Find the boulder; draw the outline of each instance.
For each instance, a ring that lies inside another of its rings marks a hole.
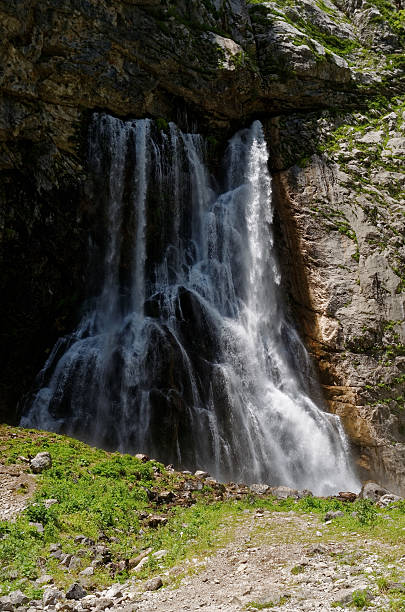
[[[153,558],[158,559],[164,558],[168,553],[168,551],[164,549],[162,549],[153,553],[152,556]]]
[[[358,139],[357,142],[364,144],[374,144],[381,143],[384,137],[384,132],[380,130],[376,131],[372,131],[368,132],[363,136]]]
[[[30,462],[30,467],[34,473],[40,473],[47,469],[49,469],[52,465],[52,460],[51,456],[49,452],[39,452]]]
[[[341,511],[328,511],[325,516],[325,521],[330,521],[334,519],[339,518],[344,516],[344,513]]]
[[[48,606],[49,605],[56,605],[57,602],[63,598],[63,593],[59,589],[53,588],[49,588],[45,589],[43,596],[43,601],[44,605]]]
[[[275,487],[269,488],[269,493],[278,499],[286,499],[290,497],[297,499],[299,498],[299,494],[298,490],[293,489],[289,487],[283,486],[277,486],[279,487]]]
[[[145,463],[149,461],[150,459],[146,454],[138,453],[135,456],[135,458],[139,460],[143,463]]]
[[[66,598],[69,599],[75,600],[79,600],[86,596],[88,594],[87,593],[80,583],[73,583],[69,588],[66,593]]]
[[[386,494],[381,497],[377,503],[377,506],[382,507],[386,507],[391,504],[402,500],[403,498],[394,494]]]
[[[251,492],[257,495],[263,495],[269,492],[270,490],[270,486],[265,484],[253,484],[249,487]]]
[[[54,582],[54,577],[49,574],[44,574],[37,579],[36,582],[39,585],[43,585],[50,584]]]
[[[389,491],[380,485],[374,482],[368,481],[370,482],[365,483],[362,488],[359,497],[362,499],[368,499],[374,502],[378,502],[381,497],[385,495],[390,494],[390,491]]]
[[[29,602],[29,598],[20,590],[15,590],[17,591],[10,592],[8,596],[11,603],[16,607],[18,607],[26,604]]]
[[[15,609],[14,605],[11,602],[8,596],[3,596],[1,597],[0,598],[0,611],[9,612],[13,612]]]
[[[118,584],[112,584],[103,595],[107,598],[113,599],[123,597],[122,586],[123,585]]]
[[[163,586],[163,584],[162,580],[159,576],[151,579],[146,582],[145,586],[145,590],[148,591],[153,591],[157,590]]]
[[[167,524],[168,520],[168,518],[164,516],[156,515],[150,515],[147,521],[147,526],[151,528],[156,528],[159,526],[163,526]]]
[[[357,498],[357,494],[350,492],[339,492],[339,498],[344,501],[350,502],[354,502]]]

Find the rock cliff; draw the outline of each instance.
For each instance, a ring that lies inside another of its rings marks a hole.
[[[2,350],[0,418],[9,421],[18,419],[17,403],[27,391],[56,338],[73,327],[83,295],[88,227],[95,222],[86,180],[86,134],[92,111],[105,110],[120,117],[149,117],[199,129],[220,148],[230,133],[258,116],[265,122],[270,145],[282,266],[290,307],[319,366],[320,379],[331,410],[340,415],[356,448],[363,475],[376,477],[403,493],[405,469],[405,354],[404,293],[405,289],[404,182],[401,165],[404,153],[404,8],[400,0],[275,0],[116,0],[17,0],[0,2],[0,222],[1,232]]]

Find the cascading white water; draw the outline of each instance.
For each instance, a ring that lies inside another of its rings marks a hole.
[[[195,134],[184,134],[173,124],[161,133],[150,120],[124,122],[106,115],[95,116],[90,135],[90,160],[94,181],[94,202],[100,201],[101,230],[95,255],[103,253],[99,297],[91,301],[76,332],[58,341],[38,379],[38,390],[22,420],[23,425],[65,432],[122,451],[148,452],[161,460],[190,468],[203,468],[222,480],[284,484],[326,495],[344,489],[357,491],[360,487],[350,465],[350,453],[339,419],[321,410],[309,396],[308,385],[312,370],[305,349],[291,324],[285,318],[280,289],[280,276],[273,248],[271,188],[266,145],[260,121],[237,133],[229,143],[225,159],[226,183],[223,190],[214,187],[205,163],[204,139]]]

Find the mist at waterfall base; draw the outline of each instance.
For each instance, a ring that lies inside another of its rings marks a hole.
[[[229,142],[224,161],[225,176],[219,189],[206,168],[206,144],[200,135],[183,133],[173,124],[160,131],[152,120],[124,121],[102,114],[94,116],[90,131],[89,160],[92,179],[92,200],[99,222],[92,239],[89,283],[97,297],[89,301],[78,329],[58,341],[37,380],[37,390],[22,419],[21,425],[65,433],[104,447],[125,452],[142,452],[183,469],[205,469],[221,481],[280,484],[309,489],[320,496],[343,490],[359,491],[359,485],[351,467],[348,445],[339,419],[321,410],[308,395],[311,368],[308,356],[292,325],[285,319],[280,291],[280,275],[273,247],[271,189],[267,150],[261,124],[257,120],[250,128],[238,132]]]

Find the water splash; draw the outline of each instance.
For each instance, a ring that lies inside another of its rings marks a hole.
[[[271,182],[267,166],[268,154],[261,124],[257,120],[250,128],[240,131],[230,140],[225,159],[226,177],[224,191],[214,189],[206,165],[205,142],[198,134],[184,134],[172,123],[165,134],[149,120],[124,122],[106,115],[95,116],[90,133],[90,160],[94,184],[94,202],[98,202],[101,227],[96,256],[103,252],[98,297],[91,302],[76,332],[58,341],[38,378],[38,390],[22,421],[22,425],[64,432],[121,451],[144,452],[186,468],[205,468],[219,479],[289,485],[327,495],[342,489],[359,490],[359,484],[351,468],[347,443],[339,419],[321,410],[310,397],[308,389],[311,367],[306,351],[294,329],[285,318],[280,289],[280,274],[273,248]]]

